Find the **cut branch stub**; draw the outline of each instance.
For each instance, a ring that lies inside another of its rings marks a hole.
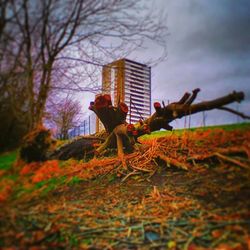
[[[113,107],[110,95],[104,94],[106,95],[100,95],[95,98],[95,101],[90,103],[90,110],[94,111],[103,124],[106,130],[109,134],[108,138],[105,141],[96,151],[97,154],[104,152],[106,148],[110,146],[116,142],[116,146],[118,150],[118,156],[122,159],[124,154],[123,147],[129,151],[133,151],[134,137],[130,137],[127,133],[126,118],[128,112],[128,108],[126,104],[122,102],[118,103],[118,107]]]
[[[162,114],[163,116],[163,110],[160,103],[159,102],[155,102],[154,105],[154,107],[156,111],[157,115],[161,116]]]
[[[179,104],[183,104],[187,101],[191,94],[187,92],[183,95],[183,96],[178,102]]]
[[[90,103],[90,105],[89,109],[95,112],[96,114],[103,124],[107,132],[110,133],[114,130],[115,127],[125,122],[127,113],[128,113],[128,108],[126,104],[121,102],[119,103],[118,107],[113,107],[110,95],[106,94],[102,95],[100,95],[95,98],[95,101]]]

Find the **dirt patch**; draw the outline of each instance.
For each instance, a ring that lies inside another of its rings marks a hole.
[[[59,189],[53,192],[47,197],[41,200],[36,199],[24,204],[18,203],[4,207],[1,214],[1,227],[2,243],[6,246],[16,246],[20,245],[29,248],[36,246],[43,250],[48,248],[61,249],[75,248],[80,249],[102,249],[110,247],[116,249],[167,249],[183,249],[186,245],[207,248],[225,243],[231,246],[246,247],[248,237],[250,229],[249,210],[250,183],[249,173],[242,170],[236,170],[234,166],[223,166],[201,171],[175,171],[161,167],[157,173],[148,181],[145,175],[129,179],[124,183],[110,175],[90,182],[83,182],[72,186]]]

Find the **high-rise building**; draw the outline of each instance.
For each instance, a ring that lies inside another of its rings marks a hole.
[[[125,102],[129,108],[129,112],[127,116],[127,122],[132,123],[138,122],[140,119],[144,119],[150,116],[151,112],[151,69],[149,66],[131,60],[125,59],[120,59],[104,66],[102,72],[102,92],[105,93],[110,94],[112,99],[113,105],[116,106],[120,102]]]

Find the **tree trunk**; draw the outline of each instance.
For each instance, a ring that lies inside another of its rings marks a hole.
[[[45,107],[46,103],[50,88],[52,68],[53,62],[53,60],[52,60],[48,62],[46,66],[43,70],[42,76],[40,84],[39,94],[36,101],[35,106],[34,122],[34,126],[35,128],[38,124],[42,124],[42,120],[44,116]]]

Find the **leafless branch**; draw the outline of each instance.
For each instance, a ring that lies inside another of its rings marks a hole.
[[[243,113],[227,107],[219,107],[216,109],[223,110],[224,110],[234,114],[241,117],[241,118],[246,119],[250,119],[250,116],[246,115]]]

